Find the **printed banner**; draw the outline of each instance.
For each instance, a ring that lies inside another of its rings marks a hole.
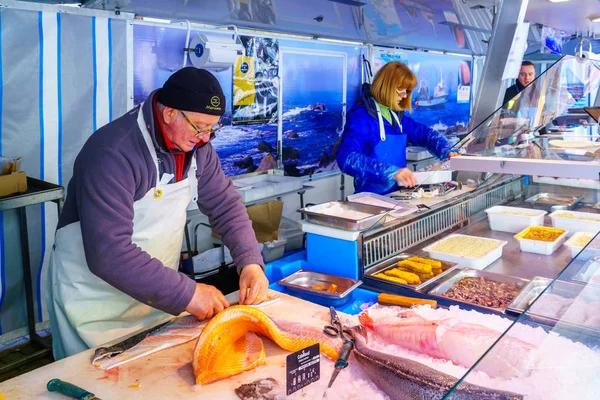
[[[279,80],[279,45],[276,39],[242,36],[240,38],[245,48],[245,55],[237,58],[233,74],[233,124],[264,123],[275,122],[277,118],[277,112]]]

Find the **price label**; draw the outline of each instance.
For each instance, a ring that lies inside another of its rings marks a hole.
[[[297,391],[320,379],[320,351],[319,344],[315,344],[292,354],[288,355],[286,359],[286,394],[288,396]]]

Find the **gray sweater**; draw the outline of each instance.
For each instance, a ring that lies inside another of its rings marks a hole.
[[[156,183],[156,169],[138,126],[137,107],[126,114],[96,131],[86,142],[75,161],[73,176],[68,186],[66,201],[58,222],[58,228],[80,221],[86,260],[92,273],[139,301],[174,315],[181,313],[191,300],[195,290],[195,282],[185,275],[166,267],[132,242],[134,210],[133,203],[143,197]],[[187,154],[183,177],[187,175],[192,155],[197,159],[198,207],[208,218],[229,249],[238,270],[252,262],[263,266],[263,260],[245,207],[229,178],[225,176],[214,148],[210,142]],[[152,136],[158,157],[160,174],[167,173],[175,174],[175,164],[173,156],[159,144],[152,109],[152,100],[158,91],[151,93],[142,110],[148,129]]]

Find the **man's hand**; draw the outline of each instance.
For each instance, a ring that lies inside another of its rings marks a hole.
[[[259,304],[267,299],[269,283],[265,275],[261,266],[257,264],[249,264],[242,269],[240,276],[240,304],[251,305]]]
[[[450,153],[449,153],[448,157],[450,158],[455,157],[461,155],[457,152],[452,152]]]
[[[403,186],[408,187],[412,187],[416,186],[417,182],[417,180],[415,176],[412,171],[411,171],[407,168],[403,168],[399,170],[398,171],[395,176],[395,180],[401,182]]]
[[[209,319],[230,305],[222,293],[216,288],[214,286],[197,283],[194,295],[192,299],[185,310],[200,320]]]

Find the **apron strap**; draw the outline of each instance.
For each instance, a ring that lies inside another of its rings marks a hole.
[[[396,122],[400,129],[400,132],[403,133],[403,129],[399,119],[396,113],[392,111],[389,113],[391,113]]]
[[[137,122],[152,159],[155,165],[156,171],[156,188],[159,189],[160,185],[159,169],[158,164],[158,159],[156,151],[154,147],[150,133],[147,129],[142,110],[144,105],[143,101],[139,107]]]
[[[375,104],[378,120],[379,125],[380,137],[381,141],[385,141],[386,139],[385,130],[381,111],[378,103],[376,101]]]
[[[197,166],[196,157],[196,151],[192,156],[190,168],[189,168],[187,177],[191,191],[192,199],[193,202],[196,202],[198,198],[198,183],[196,175]]]

